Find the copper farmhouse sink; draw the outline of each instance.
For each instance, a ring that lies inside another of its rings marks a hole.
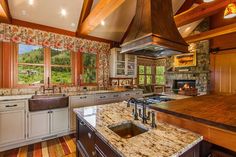
[[[29,111],[37,111],[53,109],[60,108],[68,107],[69,99],[69,97],[61,94],[56,94],[58,95],[35,95],[30,99],[29,100]]]

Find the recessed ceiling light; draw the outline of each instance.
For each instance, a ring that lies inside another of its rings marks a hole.
[[[60,12],[62,16],[66,16],[67,15],[67,11],[65,9],[61,9],[61,11]]]
[[[103,26],[105,26],[105,21],[103,19],[101,22],[102,27]]]
[[[188,27],[184,30],[187,31],[188,31],[192,28],[190,27]]]
[[[26,16],[24,15],[26,15],[26,10],[22,10],[22,15]]]
[[[31,5],[35,4],[34,3],[34,0],[28,0],[28,4]]]
[[[75,23],[71,23],[71,27],[75,27]]]

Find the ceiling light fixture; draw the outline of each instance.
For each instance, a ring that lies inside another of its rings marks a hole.
[[[101,22],[102,27],[103,26],[105,26],[105,21],[103,19]]]
[[[234,2],[230,2],[227,6],[224,12],[224,18],[227,19],[231,18],[236,17],[236,3]]]
[[[65,9],[61,9],[60,13],[62,17],[63,15],[64,17],[67,15],[67,11]]]
[[[203,0],[203,2],[210,3],[208,2],[213,2],[215,0]]]
[[[71,23],[71,27],[75,27],[75,23]]]
[[[31,5],[35,4],[34,3],[34,0],[28,0],[28,4]]]

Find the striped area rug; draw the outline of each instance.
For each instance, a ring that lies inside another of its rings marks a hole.
[[[0,157],[76,157],[76,141],[75,134],[71,134],[66,136],[42,142],[30,145],[18,148],[3,152],[0,152]]]

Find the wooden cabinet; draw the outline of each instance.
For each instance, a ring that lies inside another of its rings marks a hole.
[[[106,145],[105,141],[101,140],[103,139],[99,137],[100,136],[96,134],[95,139],[95,149],[97,157],[121,157],[118,153],[107,144]]]
[[[103,141],[96,133],[86,122],[79,118],[77,118],[77,157],[119,157],[119,154],[115,152],[112,148]]]
[[[83,120],[78,118],[77,123],[77,128],[78,126],[77,130],[78,134],[77,135],[77,141],[81,151],[81,154],[85,154],[86,156],[91,157],[96,156],[94,144],[95,140],[95,134],[94,130],[87,125]]]
[[[127,77],[125,78],[129,77],[132,78],[137,77],[137,58],[136,56],[122,53],[120,53],[121,49],[119,48],[113,48],[112,50],[111,48],[110,65],[110,77]]]
[[[26,101],[10,101],[12,102],[8,102],[0,103],[0,145],[11,144],[25,140],[26,136],[26,129],[25,113]]]
[[[70,129],[71,131],[75,131],[76,127],[76,115],[73,111],[74,108],[78,108],[81,107],[94,105],[94,95],[90,94],[92,95],[88,95],[72,96],[70,98]]]
[[[48,110],[43,111],[33,112],[29,112],[29,117],[28,121],[29,125],[28,130],[29,134],[29,138],[36,138],[45,137],[59,133],[68,131],[68,108],[64,108],[60,109]]]

